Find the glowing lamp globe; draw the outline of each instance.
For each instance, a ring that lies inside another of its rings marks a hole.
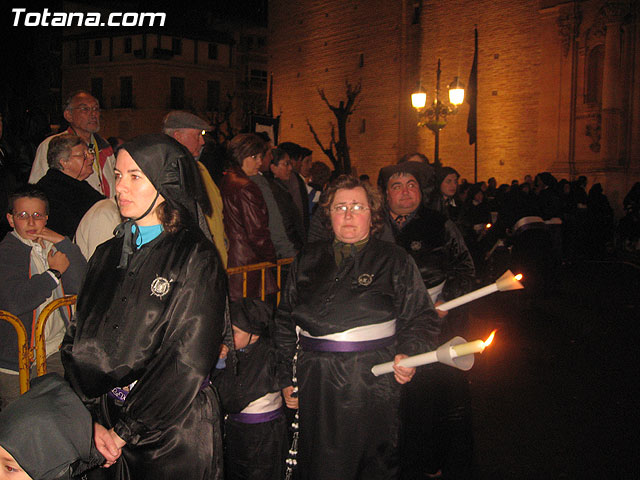
[[[464,100],[464,85],[460,82],[458,77],[454,77],[454,79],[449,86],[449,100],[451,104],[457,106],[462,104]]]
[[[426,93],[422,91],[414,92],[411,96],[412,105],[415,109],[419,109],[423,108],[426,104]]]

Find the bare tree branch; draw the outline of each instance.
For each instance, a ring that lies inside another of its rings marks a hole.
[[[307,121],[316,141],[323,151],[330,159],[339,174],[346,173],[350,173],[351,169],[350,155],[347,140],[347,125],[349,117],[356,109],[359,105],[359,98],[362,88],[361,80],[356,84],[352,84],[345,80],[345,85],[347,98],[346,102],[342,99],[337,106],[331,104],[327,98],[324,89],[317,88],[319,96],[336,117],[337,125],[337,139],[336,136],[336,126],[331,122],[331,127],[329,149],[323,146],[308,120]]]
[[[330,141],[329,148],[325,148],[315,130],[308,119],[306,119],[309,128],[316,142],[325,155],[326,155],[334,166],[334,168],[338,169],[339,165],[334,153],[333,148],[333,140]],[[332,126],[332,138],[333,136],[333,124]]]

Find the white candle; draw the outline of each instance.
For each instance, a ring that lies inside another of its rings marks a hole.
[[[436,351],[433,351],[405,358],[399,361],[398,365],[405,367],[415,367],[438,362]],[[393,361],[375,365],[371,370],[375,376],[380,376],[380,375],[393,372],[393,368],[394,362]]]
[[[461,344],[450,347],[452,351],[451,355],[453,359],[454,358],[476,353],[482,353],[485,347],[485,342],[481,340],[477,340],[470,342]]]
[[[496,282],[492,284],[479,289],[442,304],[435,308],[441,311],[447,311],[495,292],[499,290],[504,291],[518,289],[523,289],[523,285],[518,281],[522,279],[522,274],[514,275],[509,269]]]
[[[486,341],[478,340],[464,343],[464,338],[456,337],[443,345],[437,350],[405,358],[398,362],[399,365],[405,367],[417,367],[438,362],[443,360],[438,358],[438,351],[444,347],[448,347],[449,358],[442,362],[454,366],[450,361],[456,358],[483,352],[486,347],[492,342],[495,334],[495,329]],[[371,370],[375,376],[393,372],[394,361],[375,365]],[[474,361],[469,364],[466,369],[470,368]],[[461,343],[452,344],[456,341]],[[462,368],[457,364],[458,368]]]

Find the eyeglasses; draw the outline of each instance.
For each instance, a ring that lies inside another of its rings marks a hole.
[[[343,204],[339,204],[334,206],[330,209],[332,213],[344,214],[348,211],[354,215],[362,214],[370,209],[370,207],[365,206],[361,204],[354,204],[349,205]]]
[[[87,151],[82,154],[70,155],[70,157],[73,157],[84,158],[85,160],[91,158],[95,156],[95,151],[92,149],[88,149]]]
[[[85,114],[92,112],[97,113],[101,112],[101,111],[100,107],[95,106],[93,107],[85,106],[82,106],[78,107],[73,107],[69,109],[72,110],[78,110]]]
[[[18,213],[14,213],[13,216],[21,220],[27,220],[30,216],[34,221],[45,220],[47,216],[38,212],[34,212],[33,214],[29,214],[28,212],[24,211]]]

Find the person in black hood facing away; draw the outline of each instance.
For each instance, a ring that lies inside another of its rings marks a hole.
[[[90,414],[70,387],[59,375],[53,373],[34,379],[31,384],[31,389],[6,408],[0,412],[0,478],[10,478],[16,480],[53,480],[74,478],[104,462],[104,458],[95,448],[92,441],[92,422]]]

